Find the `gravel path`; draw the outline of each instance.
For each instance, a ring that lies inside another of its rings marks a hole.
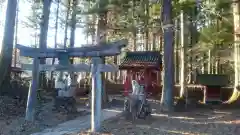
[[[201,110],[201,112],[197,111],[185,113],[174,113],[170,115],[164,114],[153,114],[153,117],[150,119],[145,121],[143,120],[139,120],[133,123],[126,121],[123,117],[113,120],[105,121],[102,127],[103,133],[99,133],[99,135],[240,135],[240,110],[223,111],[215,110]],[[89,135],[89,132],[83,132],[78,135]]]

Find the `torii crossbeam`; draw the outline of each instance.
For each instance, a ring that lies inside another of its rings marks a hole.
[[[56,48],[58,49],[53,48],[49,48],[45,49],[36,48],[28,47],[23,45],[17,44],[16,47],[17,48],[20,50],[20,55],[22,56],[34,58],[36,57],[41,58],[49,58],[58,57],[59,55],[60,54],[67,53],[69,57],[99,57],[112,56],[117,55],[121,53],[121,48],[125,47],[127,42],[126,40],[122,40],[114,42],[100,45],[97,45],[81,47],[68,48],[64,49]]]

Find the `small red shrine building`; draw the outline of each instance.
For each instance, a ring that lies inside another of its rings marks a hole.
[[[205,87],[204,92],[204,103],[219,103],[223,102],[222,100],[224,95],[222,94],[223,92],[221,88],[224,87],[226,87],[229,83],[229,79],[227,75],[219,74],[198,74],[196,77],[196,84],[199,84]]]
[[[161,78],[162,56],[159,51],[137,51],[133,52],[126,52],[126,53],[119,66],[119,70],[125,71],[124,74],[124,95],[127,96],[129,92],[132,88],[131,84],[132,80],[137,80],[140,84],[145,86],[145,90],[150,93],[155,94],[159,92],[160,92]]]

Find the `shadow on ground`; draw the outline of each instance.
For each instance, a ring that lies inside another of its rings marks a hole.
[[[208,107],[201,108],[197,108],[185,110],[185,112],[181,112],[163,113],[160,110],[160,105],[159,101],[151,101],[153,111],[152,118],[145,120],[138,120],[133,123],[133,122],[125,120],[123,116],[109,120],[103,122],[102,127],[102,133],[98,133],[104,135],[110,134],[119,135],[151,135],[240,135],[240,109],[217,109],[220,107],[216,107],[206,108]],[[119,101],[115,101],[118,107],[122,103]],[[83,132],[78,135],[83,135],[87,134],[87,132]]]

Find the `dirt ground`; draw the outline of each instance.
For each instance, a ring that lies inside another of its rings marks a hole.
[[[240,109],[222,110],[224,109],[209,109],[205,108],[190,110],[187,112],[176,112],[168,114],[166,113],[162,113],[157,109],[160,106],[156,103],[153,107],[153,115],[151,119],[145,120],[138,120],[133,123],[133,122],[126,120],[123,116],[105,121],[102,124],[102,133],[93,135],[240,135]],[[36,121],[32,123],[24,121],[24,117],[25,107],[23,107],[13,100],[8,98],[0,97],[0,135],[28,135],[32,133],[40,131],[46,128],[53,127],[60,123],[73,119],[81,115],[86,115],[86,113],[80,113],[68,115],[63,113],[57,113],[52,111],[52,102],[48,102],[41,105],[43,106],[38,108],[38,116]],[[89,133],[83,131],[77,135],[89,135]]]
[[[66,121],[71,120],[79,116],[86,115],[87,115],[87,112],[83,112],[73,113],[69,114],[52,111],[53,106],[53,102],[51,101],[44,103],[37,107],[37,112],[36,121],[32,122],[28,122],[24,120],[25,109],[24,105],[18,103],[18,101],[11,98],[5,97],[0,97],[0,107],[1,105],[0,114],[0,135],[28,135],[32,133],[38,132],[46,128],[53,127],[57,125]]]
[[[181,112],[169,114],[157,113],[153,114],[153,117],[147,120],[139,120],[133,123],[124,119],[124,117],[116,118],[114,120],[110,120],[103,122],[102,127],[102,133],[92,134],[93,135],[240,135],[240,109],[236,110],[210,110],[202,109],[198,111],[186,112]],[[86,132],[82,132],[77,135],[90,135],[90,133]]]

